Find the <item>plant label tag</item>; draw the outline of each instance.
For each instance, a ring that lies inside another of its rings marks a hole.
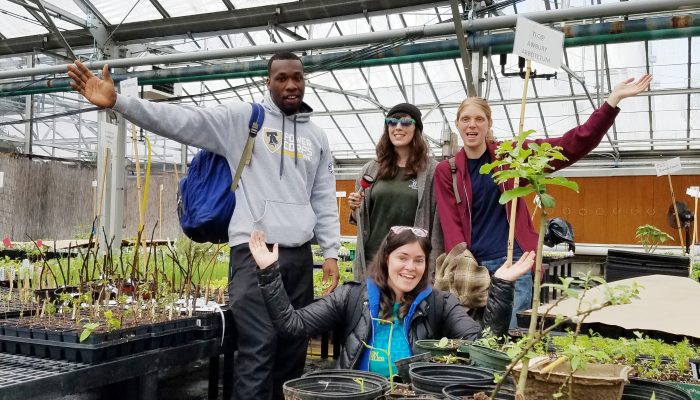
[[[15,279],[16,274],[16,270],[15,267],[11,267],[9,271],[9,280],[14,281]]]
[[[686,190],[686,194],[692,197],[696,198],[700,198],[700,187],[698,186],[691,186]]]
[[[666,161],[657,163],[655,165],[657,176],[670,175],[671,173],[680,171],[682,168],[681,164],[680,157],[676,157]]]
[[[19,279],[20,281],[24,280],[25,272],[26,268],[23,266],[22,265],[19,269]]]
[[[5,278],[5,269],[4,267],[0,267],[0,281],[3,281],[7,280]]]
[[[129,97],[139,98],[138,78],[132,78],[121,81],[119,85],[120,89],[120,94]]]
[[[29,260],[25,258],[25,259],[22,260],[22,267],[25,267],[23,268],[28,269],[30,265],[31,265]]]
[[[94,188],[98,187],[97,186],[97,180],[94,180],[91,182],[91,186]]]
[[[518,16],[516,25],[514,42],[513,47],[513,53],[519,56],[537,63],[556,69],[560,68],[563,55],[564,33],[537,23],[528,19]]]
[[[1,189],[4,185],[4,172],[0,171],[0,187]]]
[[[103,149],[107,149],[107,148],[111,149],[114,147],[118,131],[118,126],[114,124],[109,123],[105,123],[100,125],[102,127],[100,144]]]

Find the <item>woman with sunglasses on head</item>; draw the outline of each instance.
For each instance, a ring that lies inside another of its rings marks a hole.
[[[396,105],[390,109],[385,120],[383,133],[376,147],[376,159],[365,164],[356,183],[356,191],[348,195],[348,203],[351,210],[350,223],[357,225],[356,253],[353,265],[354,280],[363,281],[370,263],[391,226],[400,225],[415,226],[427,230],[433,247],[435,251],[429,257],[431,268],[434,268],[434,261],[442,251],[442,232],[439,226],[433,187],[433,175],[437,163],[429,157],[427,144],[423,136],[423,126],[420,109],[411,104],[404,103]]]
[[[520,276],[531,271],[535,254],[527,251],[515,265],[499,268],[491,279],[491,287],[481,325],[472,319],[454,295],[432,289],[428,275],[428,259],[431,249],[427,231],[421,228],[404,226],[392,226],[382,242],[368,270],[368,275],[363,283],[353,282],[346,283],[330,294],[303,308],[295,310],[290,303],[285,291],[277,262],[278,254],[277,243],[270,249],[260,231],[253,232],[249,244],[251,253],[259,268],[258,281],[272,321],[278,331],[297,336],[310,336],[340,328],[342,349],[338,361],[338,368],[370,370],[388,377],[392,374],[383,355],[389,350],[393,361],[412,355],[412,346],[416,340],[441,338],[476,339],[484,327],[488,327],[497,336],[506,334],[513,301],[513,282]]]
[[[458,109],[455,124],[464,145],[454,159],[440,162],[435,171],[435,189],[441,226],[444,237],[444,251],[448,252],[459,243],[464,242],[479,264],[493,272],[506,260],[510,203],[503,206],[498,201],[502,192],[513,188],[513,182],[509,181],[504,185],[495,185],[491,174],[483,175],[479,172],[481,166],[495,160],[495,150],[498,145],[491,130],[493,123],[491,109],[487,101],[479,97],[471,97],[464,100]],[[566,161],[557,160],[550,163],[554,171],[568,166],[585,156],[597,146],[613,123],[620,110],[616,105],[622,100],[646,90],[651,80],[651,75],[645,75],[636,81],[629,79],[619,84],[613,89],[605,103],[591,115],[585,123],[570,130],[560,137],[544,139],[528,140],[525,144],[546,142],[562,148]],[[515,227],[514,259],[520,252],[536,250],[538,236],[533,227],[524,198],[519,198],[517,208]],[[515,283],[515,302],[510,320],[511,328],[516,326],[516,312],[531,307],[532,279],[530,274],[525,274]]]

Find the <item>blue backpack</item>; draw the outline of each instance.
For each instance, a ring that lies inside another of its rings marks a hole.
[[[243,168],[249,163],[256,135],[263,123],[265,114],[263,107],[256,103],[252,103],[252,112],[249,122],[249,135],[242,155],[233,178],[231,174],[231,170],[225,157],[201,149],[193,159],[186,175],[179,181],[178,200],[178,214],[181,227],[186,236],[196,242],[224,243],[228,241],[228,227],[236,204],[235,191],[238,185]]]

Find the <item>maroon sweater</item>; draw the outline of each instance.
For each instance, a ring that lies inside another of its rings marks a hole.
[[[471,245],[471,218],[472,188],[467,169],[467,159],[465,151],[459,151],[456,157],[456,164],[457,186],[462,201],[458,206],[454,194],[449,163],[446,159],[439,163],[436,168],[434,178],[434,187],[437,207],[443,234],[446,254],[459,242],[466,242],[468,249]],[[556,138],[529,140],[525,143],[525,148],[530,143],[541,143],[546,142],[563,148],[562,153],[568,158],[567,162],[554,160],[551,164],[555,170],[560,170],[574,163],[596,148],[607,131],[612,125],[620,109],[611,107],[606,101],[599,109],[592,113],[585,123],[566,132],[563,136]],[[515,239],[522,251],[531,251],[536,250],[538,236],[529,217],[526,203],[524,198],[518,198],[515,229]],[[513,181],[509,180],[503,184],[498,185],[500,192],[513,189]],[[495,159],[497,143],[488,145],[491,162]],[[507,219],[510,215],[510,202],[505,205]]]

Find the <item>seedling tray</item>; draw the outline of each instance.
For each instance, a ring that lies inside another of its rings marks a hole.
[[[92,364],[140,353],[144,351],[181,345],[196,339],[197,319],[194,317],[116,330],[109,332],[93,332],[84,342],[79,342],[81,330],[68,330],[58,331],[35,327],[13,326],[11,321],[7,321],[0,331],[0,351],[7,353]]]

